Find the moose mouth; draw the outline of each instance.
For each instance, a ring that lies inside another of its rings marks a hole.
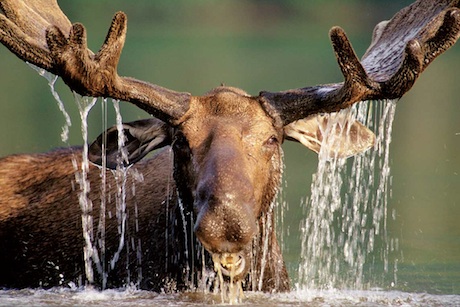
[[[214,268],[216,272],[220,272],[224,275],[230,277],[231,279],[236,278],[241,278],[246,266],[246,262],[244,258],[241,254],[233,253],[223,253],[221,254],[213,254],[212,259],[214,263]]]

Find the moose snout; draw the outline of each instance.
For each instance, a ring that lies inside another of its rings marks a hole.
[[[227,191],[223,191],[219,193],[219,189],[213,189],[213,184],[201,186],[198,190],[198,197],[195,203],[195,209],[197,213],[197,218],[194,229],[197,237],[205,248],[210,252],[218,254],[229,253],[238,253],[246,249],[251,242],[257,231],[256,218],[254,212],[254,199],[251,193],[247,193],[247,186],[241,190],[237,190],[238,193],[232,193]]]

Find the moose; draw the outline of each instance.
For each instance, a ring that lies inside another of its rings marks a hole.
[[[399,98],[407,92],[430,63],[456,42],[460,35],[460,12],[458,0],[420,0],[401,10],[390,20],[379,23],[374,30],[372,43],[360,61],[356,55],[344,31],[339,27],[331,28],[330,35],[333,49],[344,78],[343,82],[275,92],[263,91],[254,97],[237,88],[220,86],[201,96],[194,96],[128,77],[118,76],[117,65],[126,37],[127,17],[122,11],[115,14],[105,41],[97,54],[86,48],[86,30],[81,23],[72,24],[60,9],[56,0],[1,0],[0,41],[19,58],[62,78],[71,90],[83,96],[106,97],[132,103],[150,114],[152,118],[123,124],[122,128],[110,128],[89,146],[88,158],[93,162],[87,175],[91,189],[84,194],[93,205],[91,210],[82,210],[79,204],[80,193],[76,181],[81,168],[82,150],[76,147],[60,149],[40,154],[20,154],[0,158],[0,288],[51,287],[72,282],[81,284],[85,275],[84,260],[93,259],[91,266],[100,273],[92,282],[105,287],[117,287],[134,280],[142,288],[158,291],[169,287],[179,290],[211,281],[213,265],[228,279],[243,280],[245,289],[263,291],[286,291],[291,287],[274,228],[273,206],[280,182],[282,166],[282,143],[286,140],[297,141],[318,152],[323,142],[322,129],[326,119],[321,115],[347,108],[360,101]],[[359,122],[349,122],[348,134],[340,135],[342,142],[333,152],[341,158],[353,155],[372,147],[374,135]],[[116,195],[120,191],[111,169],[126,169],[126,229],[125,252],[116,260],[120,245]],[[92,217],[95,225],[105,220],[103,226],[93,230],[94,242],[103,252],[86,247],[82,234],[83,217]],[[127,159],[121,159],[117,141],[123,131]],[[100,171],[96,164],[107,168]],[[145,156],[154,150],[152,158]]]

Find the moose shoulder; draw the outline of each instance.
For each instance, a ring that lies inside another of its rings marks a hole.
[[[50,287],[73,282],[78,284],[84,276],[84,265],[81,210],[79,203],[79,186],[75,178],[76,169],[74,163],[81,160],[81,148],[68,148],[56,150],[45,154],[11,156],[0,159],[0,188],[2,192],[0,199],[0,247],[4,252],[0,253],[1,266],[0,283],[2,287],[22,288],[27,287]],[[165,234],[166,216],[174,217],[174,200],[175,194],[174,181],[165,174],[171,174],[172,168],[171,156],[168,150],[164,150],[151,159],[139,162],[135,167],[142,171],[142,179],[132,171],[127,177],[127,187],[136,186],[135,192],[132,188],[126,189],[126,210],[129,215],[127,228],[131,229],[130,240],[136,243],[132,253],[123,255],[124,259],[117,262],[109,273],[107,286],[123,285],[126,281],[127,269],[131,270],[132,281],[137,282],[141,268],[132,269],[137,265],[137,253],[142,253],[144,276],[142,283],[143,288],[153,288],[158,290],[165,275],[167,249]],[[114,175],[107,173],[106,236],[107,255],[113,255],[117,249],[119,241],[117,211],[116,203],[118,188]],[[88,176],[91,186],[89,197],[94,203],[94,209],[90,214],[94,217],[96,226],[100,218],[101,174],[97,167],[92,166]],[[174,249],[177,242],[169,242],[169,249]],[[141,225],[136,232],[135,223]],[[142,238],[146,238],[141,243],[137,242]],[[171,205],[165,205],[169,200]]]
[[[318,152],[322,145],[322,132],[327,118],[318,114],[338,111],[362,100],[397,98],[409,90],[420,74],[434,58],[450,47],[459,37],[459,12],[456,1],[419,1],[399,12],[392,20],[376,27],[372,44],[361,61],[356,56],[343,30],[334,27],[330,34],[339,65],[344,75],[345,82],[277,92],[262,92],[257,96],[251,96],[237,88],[219,87],[202,96],[194,96],[118,75],[116,69],[125,38],[127,21],[124,13],[116,13],[102,49],[96,55],[86,48],[86,29],[80,24],[71,24],[55,2],[7,0],[0,2],[4,15],[0,15],[0,41],[20,58],[60,76],[71,89],[82,95],[110,97],[133,103],[156,117],[123,125],[128,159],[120,161],[117,144],[119,129],[112,128],[105,132],[90,146],[89,157],[92,162],[112,168],[128,167],[125,217],[127,228],[126,252],[119,254],[119,221],[117,203],[118,183],[110,171],[106,171],[106,185],[101,185],[101,173],[97,167],[91,166],[88,176],[91,188],[87,196],[93,205],[91,212],[82,211],[78,201],[79,193],[75,177],[80,167],[73,161],[81,161],[81,149],[64,149],[44,154],[11,156],[0,160],[0,246],[7,252],[0,255],[2,270],[0,287],[54,286],[83,278],[84,262],[89,256],[100,275],[94,282],[117,286],[136,281],[144,288],[159,290],[172,283],[179,289],[213,279],[208,269],[214,267],[229,279],[244,280],[247,289],[273,291],[289,289],[289,281],[274,229],[273,205],[281,177],[282,153],[281,145],[285,139],[297,141]],[[349,134],[337,131],[343,141],[332,150],[335,156],[346,157],[368,149],[374,142],[374,135],[358,122],[345,122]],[[82,215],[98,220],[107,217],[104,227],[91,230],[102,238],[103,254],[85,249],[81,234]],[[155,156],[145,161],[141,159],[154,149],[159,149]]]

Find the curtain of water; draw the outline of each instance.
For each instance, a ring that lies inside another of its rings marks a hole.
[[[79,109],[83,142],[83,148],[81,165],[74,156],[72,161],[76,171],[75,178],[80,187],[79,201],[82,212],[82,233],[85,244],[84,248],[85,272],[86,279],[91,285],[94,281],[93,265],[102,279],[102,288],[106,289],[107,278],[105,238],[107,193],[106,162],[105,158],[102,159],[101,178],[100,211],[96,235],[94,234],[93,215],[92,217],[93,203],[89,197],[90,185],[88,178],[89,167],[88,152],[88,114],[98,99],[90,97],[84,97],[74,93],[74,99]],[[112,270],[119,258],[124,246],[128,247],[125,243],[127,213],[126,208],[126,190],[127,168],[121,166],[128,161],[127,152],[124,148],[125,137],[123,131],[122,119],[118,101],[113,101],[114,108],[116,113],[116,119],[119,138],[118,142],[119,148],[119,166],[114,173],[117,188],[116,203],[117,209],[116,213],[119,227],[119,245],[117,250],[111,258],[110,263]],[[55,89],[55,84],[59,77],[35,66],[29,64],[38,74],[47,80],[52,94],[65,118],[65,122],[61,136],[63,142],[68,143],[69,129],[71,125],[71,119],[59,95]],[[102,131],[107,130],[107,101],[104,97],[102,101]],[[137,262],[140,266],[141,260],[141,242],[137,242],[137,246],[133,243],[138,251]],[[143,177],[139,174],[133,174],[134,181],[142,181]],[[106,138],[102,143],[103,153],[105,155]],[[138,278],[142,278],[142,273],[138,271]],[[130,277],[127,275],[127,283],[130,284]],[[137,220],[137,206],[134,212]],[[132,192],[135,193],[135,185]]]
[[[80,112],[82,137],[84,142],[81,165],[81,170],[78,166],[78,162],[75,157],[72,158],[73,166],[76,171],[75,178],[80,187],[79,202],[82,212],[81,218],[82,220],[82,232],[85,243],[84,250],[83,249],[85,264],[85,273],[86,279],[90,284],[94,282],[93,259],[100,274],[103,274],[103,287],[105,287],[105,279],[104,269],[101,265],[98,252],[97,247],[94,243],[93,222],[93,218],[91,214],[93,205],[88,196],[90,189],[90,185],[87,176],[89,169],[89,162],[87,157],[88,149],[87,138],[88,134],[87,123],[87,118],[91,109],[98,99],[87,97],[82,97],[74,92],[74,99]],[[65,118],[65,123],[62,129],[61,138],[63,142],[68,143],[69,129],[71,125],[71,119],[65,108],[64,104],[61,99],[55,88],[55,84],[59,77],[52,74],[32,64],[28,63],[30,67],[47,80],[52,94]],[[105,248],[105,240],[98,243],[103,243]],[[105,201],[100,204],[105,207]],[[104,222],[106,219],[100,219]],[[103,182],[105,188],[105,180]],[[103,229],[103,234],[106,232]]]
[[[100,209],[97,239],[95,239],[93,222],[92,209],[93,205],[91,200],[88,196],[90,189],[90,183],[87,177],[89,169],[87,132],[88,126],[88,114],[98,99],[90,97],[83,97],[75,94],[75,99],[80,113],[83,141],[84,145],[82,155],[81,168],[76,174],[76,179],[80,186],[80,193],[79,200],[82,211],[82,219],[83,237],[85,241],[84,254],[86,279],[90,284],[94,282],[94,278],[93,265],[96,266],[98,273],[102,280],[102,288],[106,287],[108,271],[105,264],[106,260],[105,237],[105,223],[107,211],[107,180],[106,175],[105,158],[102,159],[103,163],[101,170],[101,180]],[[118,140],[119,160],[117,169],[112,173],[115,179],[116,187],[115,204],[116,202],[116,216],[118,223],[119,244],[117,249],[110,259],[110,269],[114,269],[124,248],[126,249],[126,267],[128,274],[126,283],[131,284],[130,273],[128,266],[129,260],[129,244],[126,244],[127,226],[127,215],[126,200],[128,169],[122,165],[128,162],[127,152],[124,147],[125,137],[123,129],[122,117],[119,106],[119,101],[114,100],[113,104],[116,115],[116,122],[118,133]],[[107,100],[103,98],[102,103],[103,129],[106,130],[107,126]],[[142,180],[141,176],[133,173],[133,177],[138,180]],[[106,140],[102,143],[103,150],[106,146]],[[77,161],[74,161],[74,165],[78,165]],[[140,278],[141,273],[137,274]],[[137,263],[141,262],[140,258]]]
[[[389,146],[391,139],[391,129],[396,105],[394,101],[371,101],[360,103],[347,110],[342,110],[340,116],[345,116],[350,120],[357,119],[376,133],[376,141],[374,147],[364,153],[347,160],[332,158],[327,146],[323,146],[320,152],[317,172],[312,176],[311,195],[305,206],[306,216],[301,225],[301,262],[299,268],[299,288],[318,289],[343,288],[360,289],[369,285],[365,279],[365,266],[376,259],[370,255],[379,254],[383,261],[384,271],[388,271],[388,259],[390,240],[386,227],[387,219],[388,199],[391,194],[389,168]],[[329,133],[336,130],[338,116],[330,115],[327,128],[322,132],[324,137],[323,143],[334,142]],[[382,250],[376,251],[377,241]]]
[[[81,217],[82,221],[82,232],[85,244],[84,249],[85,273],[86,279],[90,284],[94,282],[93,259],[99,273],[103,275],[103,288],[106,280],[103,267],[99,258],[99,254],[94,239],[92,210],[93,206],[92,202],[88,196],[90,189],[90,184],[87,178],[89,167],[89,161],[87,157],[88,151],[88,133],[87,120],[90,110],[96,104],[97,98],[83,97],[74,92],[74,98],[79,110],[81,121],[81,130],[84,143],[82,155],[81,167],[80,169],[74,156],[72,160],[75,171],[76,169],[75,178],[80,187],[79,202],[82,213]],[[67,143],[71,121],[70,115],[66,111],[65,106],[55,88],[55,84],[59,77],[52,74],[34,65],[28,63],[30,67],[47,80],[52,94],[65,118],[65,123],[62,129],[61,138],[63,142]],[[105,201],[100,204],[105,207]],[[105,245],[105,241],[100,242]],[[100,231],[101,225],[98,226]],[[103,182],[105,188],[105,180]],[[101,233],[105,234],[105,230]],[[106,220],[102,219],[103,223]]]

